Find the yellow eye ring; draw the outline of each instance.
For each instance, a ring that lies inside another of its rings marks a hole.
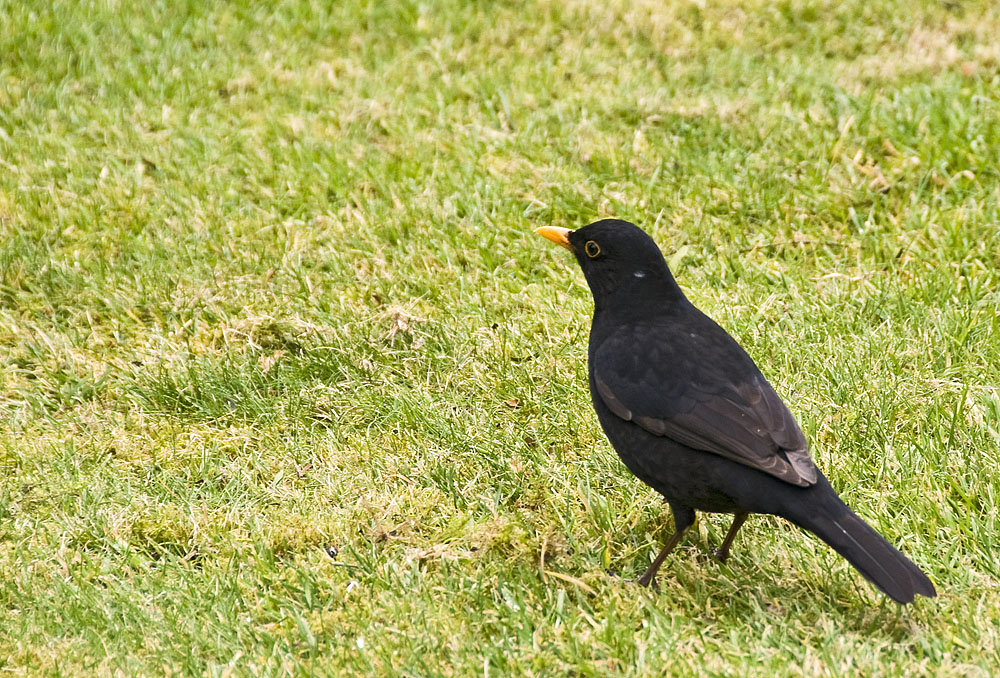
[[[596,258],[601,252],[599,245],[594,241],[591,240],[586,242],[584,248],[585,252],[589,258]]]

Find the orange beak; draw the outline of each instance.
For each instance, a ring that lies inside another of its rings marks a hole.
[[[568,229],[558,227],[546,226],[535,229],[535,232],[563,247],[573,252],[573,248],[569,241],[569,235],[572,231]]]

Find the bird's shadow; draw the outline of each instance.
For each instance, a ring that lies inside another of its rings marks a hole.
[[[887,641],[895,643],[908,641],[921,623],[910,607],[900,605],[876,592],[870,593],[863,589],[867,584],[863,580],[853,583],[843,581],[843,577],[829,578],[820,586],[812,585],[795,570],[785,572],[784,579],[778,580],[754,571],[754,555],[731,556],[726,562],[719,561],[706,545],[700,544],[677,549],[676,557],[689,559],[687,565],[676,561],[673,568],[666,562],[657,577],[664,588],[642,587],[636,581],[638,575],[615,573],[620,579],[647,593],[655,601],[669,597],[678,586],[688,590],[694,595],[707,597],[718,603],[716,612],[707,613],[716,618],[722,609],[727,614],[746,619],[757,617],[776,617],[791,619],[804,626],[818,626],[836,618],[843,630],[868,636],[880,636]],[[933,604],[918,597],[917,605]],[[851,570],[845,577],[855,574]]]
[[[890,642],[906,641],[921,626],[924,615],[916,611],[929,605],[939,605],[919,596],[912,606],[899,605],[877,591],[849,566],[841,566],[842,572],[831,573],[818,584],[809,578],[808,566],[803,562],[778,572],[766,562],[766,556],[749,550],[738,541],[728,559],[722,561],[714,554],[726,533],[708,520],[704,532],[698,526],[706,516],[698,514],[699,521],[664,563],[657,577],[663,589],[641,587],[636,581],[648,563],[641,554],[643,550],[639,543],[634,544],[635,556],[627,563],[620,563],[616,574],[622,581],[627,582],[657,598],[667,596],[677,585],[694,595],[710,597],[729,612],[747,618],[754,616],[789,616],[805,624],[819,624],[836,615],[845,631],[879,636]],[[667,515],[650,517],[636,526],[636,533],[653,535],[670,534],[673,527],[671,518]],[[779,527],[781,521],[768,516],[755,516],[757,524],[744,531],[799,532],[793,528]],[[671,587],[666,583],[671,579],[675,580]]]

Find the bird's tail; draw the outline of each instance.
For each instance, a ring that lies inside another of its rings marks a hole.
[[[797,524],[815,534],[839,553],[867,579],[880,590],[898,603],[905,604],[912,602],[916,594],[932,597],[936,596],[935,588],[924,572],[845,505],[831,489],[821,511],[810,511],[809,515],[790,517]]]

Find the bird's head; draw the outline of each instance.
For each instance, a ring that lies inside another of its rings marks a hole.
[[[536,229],[537,233],[573,252],[585,276],[595,300],[595,311],[606,305],[618,307],[643,307],[651,311],[663,304],[686,300],[674,279],[658,247],[651,237],[636,225],[622,220],[606,219],[590,224],[575,231],[556,227],[543,227]]]

